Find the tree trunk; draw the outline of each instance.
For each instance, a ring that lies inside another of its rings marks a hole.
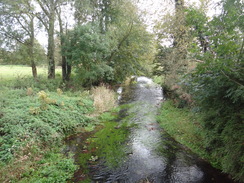
[[[53,6],[52,12],[50,12],[49,22],[48,37],[48,51],[47,55],[48,61],[48,79],[54,79],[55,77],[55,68],[54,51],[55,47],[54,40],[54,31],[55,15],[55,9]]]
[[[70,80],[71,70],[71,64],[70,66],[67,62],[67,60],[66,56],[62,55],[62,79],[65,83],[65,81],[69,81]],[[57,12],[59,24],[60,32],[60,42],[61,50],[64,44],[64,32],[63,23],[61,17],[61,8],[59,7],[56,12]],[[66,27],[66,32],[67,30],[67,25]]]
[[[66,77],[66,81],[70,81],[70,79],[72,67],[68,62],[67,64],[67,70]]]
[[[29,47],[30,51],[31,63],[32,70],[32,74],[34,78],[37,78],[37,71],[35,62],[34,53],[34,17],[32,17],[30,24],[30,30],[31,32],[30,35],[31,33],[30,38],[30,43]]]

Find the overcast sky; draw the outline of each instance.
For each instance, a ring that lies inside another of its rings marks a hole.
[[[174,12],[174,4],[175,0],[139,0],[139,6],[141,10],[146,12],[147,14],[147,24],[149,24],[153,25],[155,21],[156,20],[157,20],[164,16],[165,14]],[[216,7],[216,3],[220,2],[220,0],[207,0],[209,1],[208,5],[209,7],[207,13],[208,16],[210,17],[214,15],[219,13],[220,9]],[[192,5],[199,6],[203,0],[185,0],[185,5],[189,6]]]

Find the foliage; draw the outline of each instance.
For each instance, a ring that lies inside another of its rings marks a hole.
[[[159,52],[157,56],[155,74],[166,76],[165,81],[166,89],[174,92],[180,97],[179,91],[185,92],[194,102],[191,108],[201,113],[204,117],[200,125],[205,135],[204,142],[204,147],[211,157],[223,171],[228,173],[238,180],[244,180],[243,167],[242,163],[244,150],[243,143],[243,135],[244,130],[243,125],[244,91],[243,48],[244,44],[243,35],[244,26],[243,25],[244,19],[243,12],[243,1],[221,0],[222,12],[211,19],[208,18],[203,8],[189,7],[184,10],[185,14],[185,18],[182,25],[182,30],[186,32],[182,41],[186,41],[186,45],[182,47],[186,54],[183,60],[188,61],[186,69],[178,62],[172,62],[176,58],[183,58],[174,56],[182,53],[176,46],[172,47],[159,47]],[[175,27],[170,26],[177,16],[177,14],[169,20],[171,21],[166,22],[162,28],[167,28],[168,32],[173,32],[168,35],[179,35],[174,33]]]
[[[46,58],[46,56],[44,48],[36,41],[34,42],[33,51],[33,58],[30,58],[30,54],[28,48],[29,41],[27,40],[25,44],[19,45],[18,49],[17,49],[14,54],[18,57],[16,58],[14,63],[12,64],[19,65],[30,65],[31,67],[31,59],[35,59],[34,60],[36,64],[37,65],[47,65]]]
[[[7,180],[19,180],[22,178],[22,182],[27,182],[41,180],[45,182],[55,182],[60,181],[62,182],[70,178],[75,170],[76,169],[71,159],[65,158],[60,155],[60,148],[62,144],[62,139],[67,135],[75,131],[77,127],[86,126],[94,121],[89,117],[85,115],[93,110],[93,103],[90,97],[86,94],[80,92],[70,95],[70,93],[64,92],[60,89],[55,92],[40,91],[38,88],[27,88],[13,89],[5,87],[1,87],[0,104],[0,132],[1,136],[0,141],[1,152],[0,150],[1,169],[10,168],[15,164],[20,165],[18,164],[24,161],[23,165],[25,168],[21,169],[17,167],[18,171],[9,173],[1,177]],[[48,154],[51,149],[57,149],[56,152]],[[49,163],[49,167],[45,165]],[[23,174],[26,170],[27,172]]]
[[[58,148],[51,151],[46,149],[46,152],[42,152],[41,153],[39,149],[33,156],[24,156],[20,159],[2,167],[0,167],[1,172],[1,176],[0,180],[3,182],[19,182],[23,183],[34,182],[65,182],[70,179],[71,179],[75,171],[78,167],[74,165],[74,161],[72,157],[66,157],[60,153]]]
[[[41,45],[40,45],[36,40],[33,48],[33,58],[30,56],[28,44],[30,44],[29,43],[28,39],[25,43],[16,45],[16,49],[13,51],[11,51],[7,52],[7,51],[3,49],[2,52],[1,57],[2,55],[2,61],[0,61],[0,64],[15,65],[27,65],[31,66],[31,59],[32,59],[35,61],[36,65],[46,65],[46,58],[45,51]]]
[[[28,0],[11,1],[3,0],[0,3],[0,7],[1,11],[0,16],[0,28],[1,32],[0,33],[3,38],[5,38],[4,45],[7,46],[13,46],[16,42],[20,43],[24,43],[24,41],[32,36],[33,36],[34,32],[32,32],[32,28],[34,16],[33,11],[34,8],[32,3]]]
[[[33,182],[68,182],[66,181],[72,178],[75,171],[78,167],[74,165],[74,161],[72,158],[68,158],[64,157],[60,154],[58,154],[54,152],[48,152],[44,154],[44,158],[40,160],[37,162],[38,166],[37,172],[32,169],[26,171],[23,175],[23,178],[18,182],[24,183]]]
[[[223,0],[223,13],[215,17],[206,24],[206,18],[195,11],[191,10],[189,13],[194,16],[189,17],[193,30],[197,30],[198,34],[199,45],[203,49],[190,49],[193,58],[202,60],[203,63],[198,64],[194,72],[188,76],[187,84],[201,112],[205,115],[205,119],[202,125],[206,131],[205,146],[209,153],[217,158],[221,157],[221,166],[222,170],[231,174],[236,179],[243,180],[244,178],[242,161],[244,149],[242,135],[244,131],[243,124],[244,91],[243,58],[243,23],[244,19],[243,14],[243,3],[236,1]],[[206,43],[201,44],[201,40]]]
[[[77,4],[76,14],[80,19],[91,16],[92,20],[80,25],[77,25],[74,30],[70,31],[66,38],[66,43],[62,50],[64,55],[66,56],[69,62],[75,65],[78,77],[84,86],[98,85],[101,83],[115,83],[124,81],[129,75],[135,75],[144,71],[145,73],[145,66],[151,58],[153,53],[152,40],[152,36],[146,31],[146,27],[139,18],[136,6],[130,0],[122,1],[110,1],[106,0],[99,2],[95,0],[90,2],[85,1],[81,2],[76,2]],[[79,6],[85,3],[89,8],[89,10],[84,10]],[[85,17],[82,18],[82,13]],[[86,15],[87,12],[90,15]]]
[[[83,26],[78,26],[66,36],[66,40],[65,45],[63,48],[63,53],[67,58],[68,62],[75,66],[76,68],[77,75],[81,81],[83,85],[88,86],[95,84],[99,84],[99,82],[108,82],[113,80],[113,73],[112,69],[104,62],[104,57],[108,56],[110,52],[110,43],[108,37],[105,35],[100,33],[97,25],[93,23],[82,25]]]
[[[174,85],[178,84],[186,72],[188,72],[190,64],[188,58],[187,60],[187,55],[188,47],[191,42],[191,36],[189,33],[189,29],[186,23],[186,7],[183,7],[184,1],[175,1],[175,14],[168,14],[163,17],[162,24],[161,22],[156,26],[157,34],[157,52],[154,61],[154,69],[153,74],[164,77],[164,83],[163,85],[169,89],[169,91],[173,89],[171,89]],[[164,42],[168,42],[167,46],[161,44]]]
[[[152,35],[146,31],[146,27],[140,21],[131,19],[127,22],[123,20],[115,25],[118,29],[112,29],[111,34],[113,37],[113,39],[117,39],[117,44],[113,50],[108,60],[109,65],[114,69],[115,76],[115,81],[119,82],[123,82],[126,78],[132,75],[148,74],[148,70],[147,66],[151,63],[154,52],[153,42]]]

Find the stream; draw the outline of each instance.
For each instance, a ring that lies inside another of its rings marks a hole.
[[[227,175],[223,174],[201,159],[173,139],[162,129],[158,125],[156,119],[158,108],[162,102],[163,99],[162,88],[153,83],[151,79],[144,77],[137,77],[134,83],[127,87],[118,89],[121,93],[120,100],[120,105],[129,104],[128,107],[120,111],[120,121],[123,121],[123,118],[129,119],[129,123],[137,125],[131,128],[127,142],[126,157],[117,167],[112,168],[104,164],[104,161],[98,161],[89,168],[89,175],[91,182],[96,183],[229,183],[234,182],[229,179]],[[82,153],[79,147],[84,146],[84,140],[89,137],[92,133],[87,133],[82,135],[77,134],[69,139],[66,144],[68,149],[74,153],[76,158],[80,152]],[[75,175],[74,182],[82,182],[78,177],[82,175],[82,170],[78,170]],[[73,144],[76,144],[75,148]]]

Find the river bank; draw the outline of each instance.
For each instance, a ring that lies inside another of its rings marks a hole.
[[[178,142],[183,145],[189,150],[195,153],[205,161],[210,163],[210,164],[221,172],[221,164],[222,158],[221,160],[219,156],[209,153],[206,149],[204,145],[204,139],[208,136],[202,125],[203,118],[200,113],[196,113],[192,111],[188,108],[179,108],[175,107],[172,100],[166,100],[162,105],[158,115],[157,119],[160,125],[163,129],[167,131],[168,134]],[[223,173],[223,176],[228,178],[229,182],[234,182],[239,183],[233,180],[230,175]]]
[[[216,182],[227,183],[232,182],[229,178],[194,154],[190,150],[178,143],[173,139],[161,128],[158,125],[156,116],[160,102],[162,102],[162,89],[158,86],[153,84],[151,80],[147,78],[139,77],[129,86],[123,89],[121,101],[122,107],[125,103],[127,106],[119,110],[119,119],[114,118],[112,121],[105,118],[104,124],[104,128],[93,134],[84,140],[81,136],[73,136],[68,143],[69,149],[73,149],[73,153],[77,155],[76,162],[80,165],[80,169],[75,175],[73,182],[123,182],[128,183],[151,182],[159,183],[164,182],[170,182],[174,183],[178,182],[183,183],[193,182],[198,183],[218,183]],[[134,126],[127,126],[131,124]]]
[[[79,168],[74,162],[72,153],[63,154],[64,144],[64,140],[66,137],[79,132],[90,131],[99,123],[97,116],[105,110],[110,110],[105,105],[109,103],[109,107],[113,105],[113,101],[108,98],[109,97],[115,101],[114,96],[109,89],[103,86],[94,88],[89,92],[81,88],[65,88],[65,85],[60,84],[60,79],[52,80],[48,80],[41,77],[36,79],[26,77],[9,82],[5,82],[0,87],[0,182],[20,182],[24,183],[35,182],[66,182],[73,177],[74,172]],[[106,95],[106,98],[101,98],[101,95]]]

